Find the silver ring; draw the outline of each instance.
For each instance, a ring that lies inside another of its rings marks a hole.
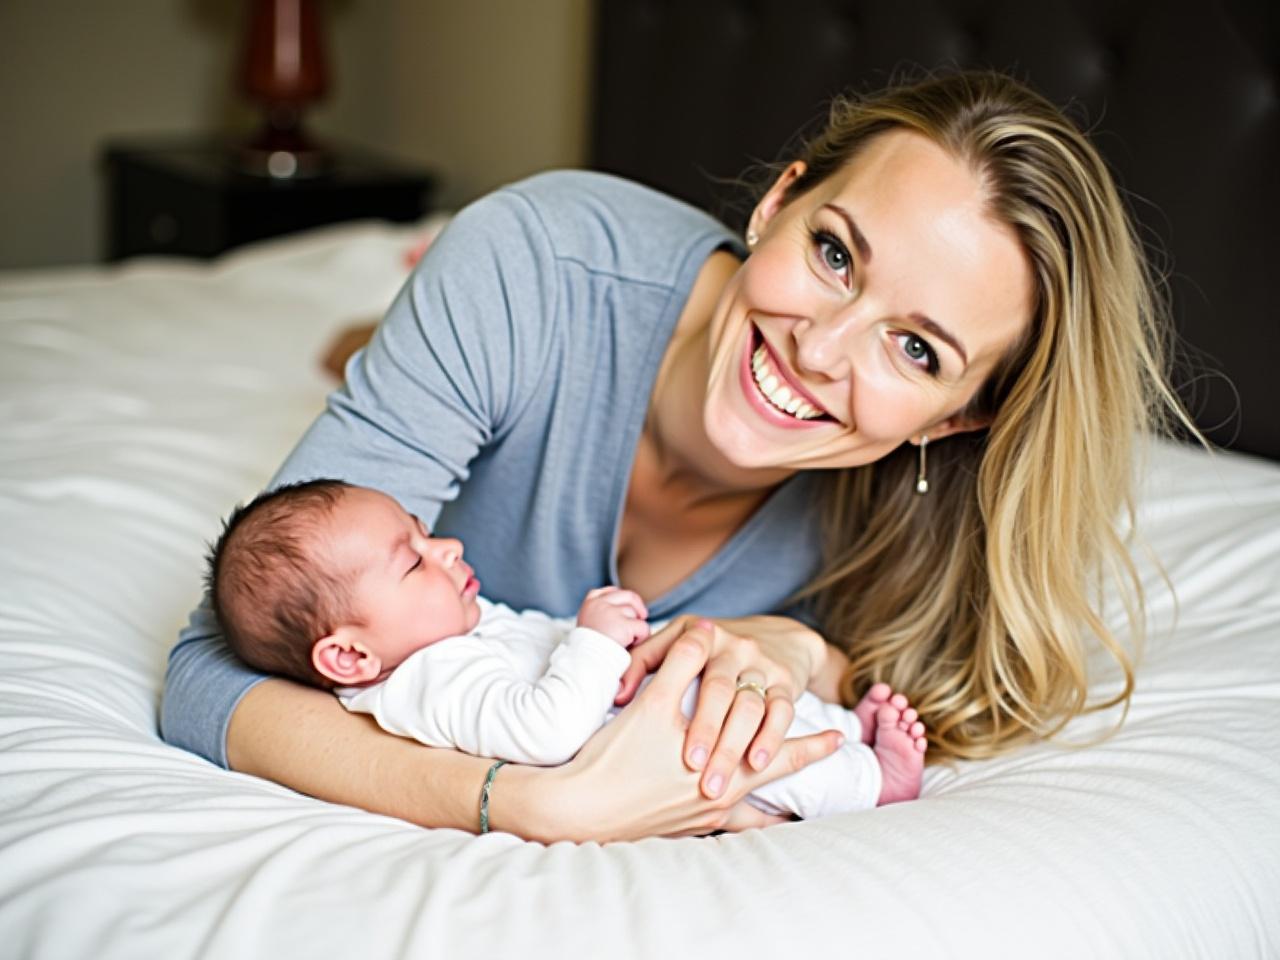
[[[750,691],[758,695],[766,704],[768,699],[766,689],[761,683],[753,680],[739,678],[737,681],[735,695],[743,691]]]

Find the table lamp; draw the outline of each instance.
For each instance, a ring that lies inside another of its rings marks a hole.
[[[302,120],[305,108],[327,95],[329,83],[318,0],[250,0],[243,56],[238,72],[241,92],[263,109],[263,126],[236,151],[237,162],[245,172],[283,180],[321,175],[330,167],[331,157],[305,133]]]

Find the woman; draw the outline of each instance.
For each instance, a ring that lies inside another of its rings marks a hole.
[[[929,726],[933,756],[984,757],[1056,728],[1087,707],[1083,634],[1096,636],[1133,679],[1128,655],[1097,614],[1090,586],[1116,572],[1139,590],[1114,523],[1128,498],[1134,435],[1177,406],[1166,386],[1152,286],[1112,180],[1089,143],[1051,106],[1004,76],[957,73],[835,107],[828,130],[780,172],[752,213],[744,248],[707,217],[639,186],[592,174],[549,174],[503,190],[462,211],[432,248],[340,390],[275,478],[275,484],[326,474],[388,490],[441,532],[462,536],[491,598],[568,614],[574,598],[607,580],[637,590],[670,626],[638,649],[619,698],[628,700],[645,670],[661,667],[635,703],[562,768],[504,768],[488,799],[492,825],[532,839],[612,839],[741,829],[770,821],[740,801],[749,790],[834,750],[835,734],[781,742],[799,690],[852,703],[876,680],[908,694]],[[487,761],[384,737],[323,694],[235,669],[206,610],[199,610],[171,659],[163,721],[169,740],[314,795],[421,822],[474,830]],[[679,714],[679,692],[702,672],[702,695],[687,732]]]

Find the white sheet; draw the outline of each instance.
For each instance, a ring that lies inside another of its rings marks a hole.
[[[203,546],[228,508],[260,487],[321,404],[326,385],[312,362],[328,336],[345,322],[379,314],[400,282],[410,231],[362,224],[255,248],[208,267],[151,261],[125,267],[0,275],[0,945],[0,954],[33,958],[170,956],[567,957],[967,956],[1280,957],[1280,466],[1164,445],[1157,448],[1140,524],[1178,588],[1181,614],[1148,564],[1153,633],[1128,722],[1118,736],[1086,750],[1039,744],[999,760],[930,771],[925,798],[913,804],[715,839],[546,847],[505,836],[432,831],[299,796],[272,784],[219,770],[156,739],[156,713],[165,655],[197,593]],[[1114,718],[1088,717],[1072,725],[1068,736],[1083,740]]]

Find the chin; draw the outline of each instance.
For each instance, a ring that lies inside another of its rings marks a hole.
[[[705,433],[713,449],[725,460],[736,468],[745,469],[780,468],[776,454],[775,446],[753,429],[735,411],[715,408],[714,404],[706,404],[703,416]]]

